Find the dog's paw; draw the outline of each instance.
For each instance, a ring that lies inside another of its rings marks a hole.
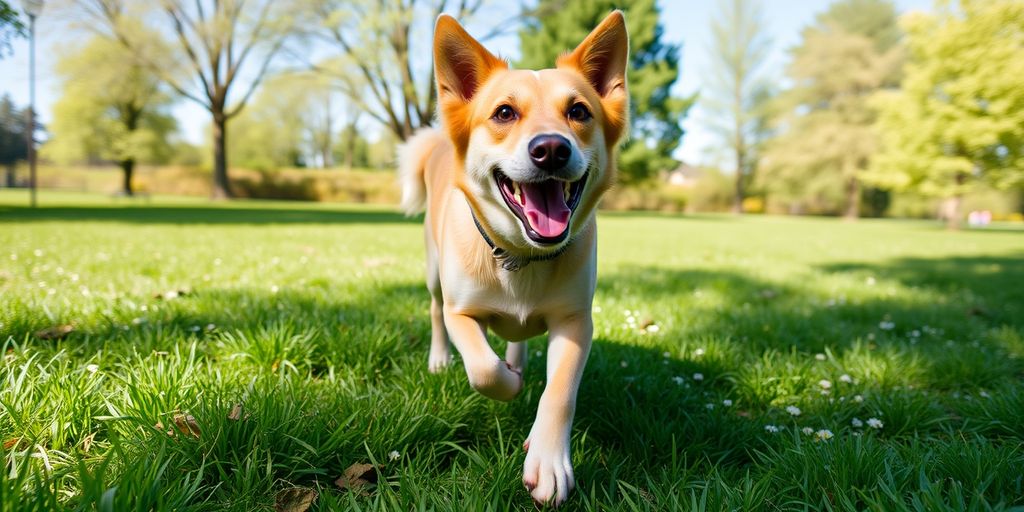
[[[522,374],[505,361],[497,360],[493,363],[489,363],[485,366],[467,366],[467,373],[472,387],[480,393],[489,398],[502,401],[509,401],[516,397],[521,390],[523,385]]]
[[[575,484],[569,449],[567,444],[557,443],[562,446],[549,446],[543,447],[538,443],[531,443],[531,439],[527,439],[523,446],[527,453],[524,467],[523,484],[537,504],[543,506],[547,505],[557,507],[566,501]]]
[[[444,353],[436,354],[432,350],[429,356],[428,368],[431,373],[439,373],[445,370],[452,365],[453,359],[449,351],[444,351]]]

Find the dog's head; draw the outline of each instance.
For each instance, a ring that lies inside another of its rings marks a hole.
[[[555,68],[536,71],[509,69],[507,63],[491,54],[450,16],[438,17],[434,39],[434,59],[441,119],[462,166],[455,176],[455,185],[465,194],[477,219],[504,248],[532,252],[556,251],[583,227],[615,176],[615,150],[628,125],[628,97],[626,86],[628,39],[622,12],[614,11],[573,51],[558,58]]]

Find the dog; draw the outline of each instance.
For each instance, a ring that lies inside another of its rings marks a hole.
[[[514,70],[475,40],[451,16],[441,15],[436,21],[433,49],[440,127],[422,129],[399,150],[399,179],[402,189],[402,207],[409,216],[425,211],[425,234],[432,337],[428,362],[430,371],[438,372],[451,364],[450,342],[460,352],[471,387],[489,398],[508,401],[521,391],[527,356],[526,339],[548,332],[547,380],[525,448],[523,482],[536,503],[559,506],[575,486],[570,453],[570,437],[577,392],[592,340],[593,326],[591,309],[596,283],[596,205],[615,180],[617,147],[627,132],[629,110],[626,73],[629,50],[624,15],[614,10],[572,51],[558,58],[554,69]],[[485,334],[488,329],[509,341],[504,360],[489,345]]]

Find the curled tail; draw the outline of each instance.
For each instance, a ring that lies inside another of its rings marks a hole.
[[[424,174],[427,161],[432,151],[442,140],[441,132],[433,128],[426,128],[420,130],[398,148],[398,178],[402,191],[401,208],[407,215],[411,216],[424,211],[426,207],[427,195]]]

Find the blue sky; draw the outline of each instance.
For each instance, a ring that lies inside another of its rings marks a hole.
[[[710,22],[718,8],[719,2],[708,0],[660,0],[666,40],[683,44],[683,59],[681,76],[675,87],[677,94],[688,95],[700,90],[702,77],[709,68],[708,51],[711,37]],[[813,21],[816,14],[826,9],[831,2],[827,0],[763,0],[766,21],[773,43],[771,54],[762,67],[770,77],[782,78],[788,57],[788,49],[799,43],[801,29]],[[75,32],[67,31],[63,23],[47,17],[45,10],[37,28],[38,41],[37,51],[38,109],[44,122],[49,119],[52,105],[59,93],[59,83],[53,72],[53,49],[72,43]],[[0,94],[10,94],[18,104],[28,104],[28,43],[21,39],[13,44],[14,56],[5,56],[0,62]],[[698,103],[684,123],[687,134],[675,156],[691,163],[712,163],[716,142],[714,135],[702,126],[703,111]],[[200,142],[209,117],[201,107],[183,100],[175,109],[184,138],[192,142]],[[516,37],[507,37],[490,43],[502,55],[514,57],[518,54]],[[931,9],[932,0],[895,0],[899,12]]]

